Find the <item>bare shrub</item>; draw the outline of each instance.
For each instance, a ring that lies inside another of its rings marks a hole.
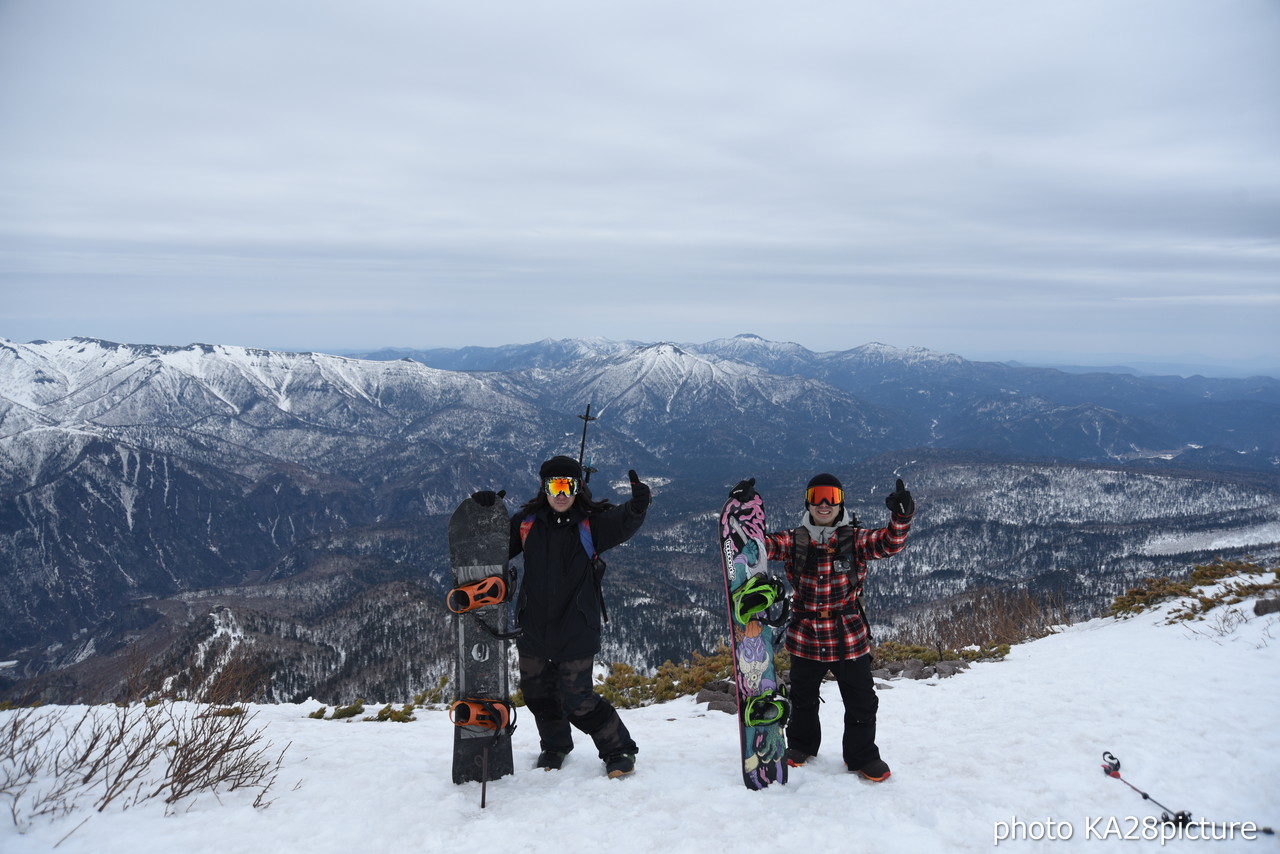
[[[264,729],[251,727],[254,714],[226,714],[224,710],[201,705],[169,704],[90,707],[76,720],[63,708],[32,708],[0,711],[0,799],[7,801],[13,823],[22,831],[37,817],[65,815],[86,806],[101,812],[115,802],[122,810],[155,799],[163,800],[167,808],[194,795],[249,788],[259,790],[253,805],[259,809],[270,804],[265,798],[279,772],[287,746],[274,758],[268,755],[273,745],[264,739]]]
[[[35,709],[26,708],[3,712],[3,724],[0,728],[0,797],[8,801],[10,813],[15,824],[22,828],[23,802],[34,804],[43,814],[49,801],[43,792],[30,792],[42,779],[44,769],[53,759],[50,750],[51,737],[60,722],[60,717],[41,714]]]
[[[82,754],[87,765],[83,779],[85,785],[100,780],[94,805],[99,813],[119,797],[126,796],[126,808],[139,800],[138,791],[153,762],[162,753],[164,722],[159,713],[145,707],[126,707],[116,706],[91,728],[91,747]]]
[[[202,709],[188,714],[172,713],[170,724],[174,739],[169,746],[169,758],[164,777],[150,797],[164,797],[165,803],[170,805],[201,792],[233,791],[245,787],[260,788],[260,797],[273,785],[288,746],[273,761],[264,756],[273,744],[263,741],[264,730],[249,728],[256,714],[220,714],[216,710]]]

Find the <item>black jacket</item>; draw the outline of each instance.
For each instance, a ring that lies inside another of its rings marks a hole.
[[[520,654],[557,661],[569,661],[592,657],[599,651],[602,622],[601,603],[589,556],[582,545],[578,525],[585,513],[575,504],[562,516],[546,506],[536,512],[526,540],[521,542],[520,527],[525,517],[518,514],[511,519],[511,557],[524,552],[524,567],[517,607],[518,622],[523,632],[516,642]],[[629,501],[590,516],[590,524],[593,542],[598,554],[628,540],[642,525],[645,514],[633,512]]]

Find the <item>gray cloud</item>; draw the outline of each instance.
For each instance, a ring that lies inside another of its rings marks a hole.
[[[824,349],[880,340],[987,357],[1000,353],[1222,353],[1274,357],[1280,214],[1280,54],[1273,49],[1280,8],[1267,0],[1212,4],[1189,0],[980,0],[963,4],[858,0],[788,4],[693,2],[266,3],[173,4],[16,0],[0,8],[0,288],[0,335],[20,339],[78,334],[150,342],[222,341],[263,346],[330,348],[512,342],[558,334],[697,341],[747,330]]]

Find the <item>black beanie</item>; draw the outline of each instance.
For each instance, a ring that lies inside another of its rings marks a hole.
[[[818,486],[833,486],[843,490],[843,486],[840,480],[831,474],[826,473],[822,473],[813,477],[809,482],[806,489]]]
[[[542,464],[539,471],[539,478],[544,479],[551,477],[571,477],[581,481],[583,476],[582,466],[575,460],[569,457],[561,455],[551,458]]]

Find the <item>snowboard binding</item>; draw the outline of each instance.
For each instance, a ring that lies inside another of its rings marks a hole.
[[[486,606],[500,604],[508,600],[510,591],[506,579],[501,576],[494,575],[454,588],[447,593],[446,603],[449,610],[458,615]]]
[[[762,573],[756,573],[745,580],[731,595],[731,604],[735,620],[742,626],[753,620],[775,627],[783,626],[789,621],[790,605],[782,581],[778,578]]]
[[[781,689],[759,695],[746,698],[744,706],[743,720],[746,725],[751,727],[776,725],[784,728],[788,722],[791,709],[791,702]]]
[[[455,701],[449,708],[449,718],[454,725],[462,727],[475,727],[492,730],[501,735],[510,735],[515,729],[515,707],[504,701],[484,699],[465,699]]]
[[[506,575],[491,575],[451,589],[446,595],[446,606],[452,613],[460,615],[469,614],[476,624],[493,638],[504,641],[514,639],[520,636],[523,630],[518,627],[510,631],[503,631],[491,625],[476,611],[485,607],[499,605],[510,601],[515,587],[514,583],[515,579],[514,570],[508,570]]]

